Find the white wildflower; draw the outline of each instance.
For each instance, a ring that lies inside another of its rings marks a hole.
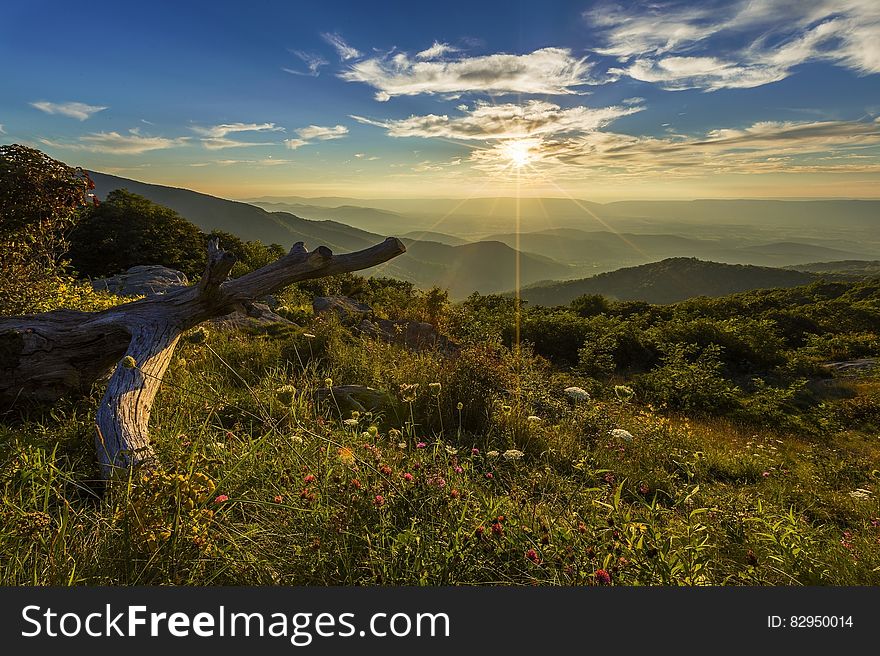
[[[451,455],[455,455],[458,453],[458,449],[447,445],[445,448],[447,454]]]
[[[491,450],[486,453],[487,457],[491,458],[495,458],[499,456],[500,455],[498,451],[496,450]]]
[[[582,388],[574,386],[565,389],[565,394],[571,399],[575,401],[590,401],[590,396],[588,392]]]
[[[503,458],[506,460],[518,460],[522,458],[525,454],[521,451],[516,449],[508,449],[503,454]]]
[[[342,421],[344,425],[352,428],[357,427],[358,423],[358,419],[346,419]]]
[[[633,442],[634,436],[630,432],[624,429],[616,428],[609,431],[609,433],[613,438],[621,439],[626,442]]]
[[[294,435],[291,437],[291,441],[295,444],[299,444],[299,445],[303,444],[303,438],[298,435]]]

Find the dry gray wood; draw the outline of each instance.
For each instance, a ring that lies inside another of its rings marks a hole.
[[[217,240],[209,242],[207,267],[199,283],[95,313],[64,311],[0,319],[0,413],[24,401],[53,402],[64,395],[87,392],[94,382],[116,365],[96,415],[96,450],[105,479],[116,469],[149,462],[152,457],[148,429],[151,407],[181,333],[209,319],[228,314],[246,302],[274,293],[295,282],[365,269],[379,264],[405,252],[405,246],[397,238],[388,238],[382,243],[354,253],[335,255],[323,246],[309,253],[301,242],[296,244],[287,255],[260,269],[233,280],[226,280],[236,259],[221,249]]]

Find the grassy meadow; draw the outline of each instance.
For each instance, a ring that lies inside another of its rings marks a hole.
[[[0,427],[0,583],[7,585],[187,584],[382,585],[866,585],[880,583],[880,377],[875,369],[835,375],[821,363],[877,355],[880,282],[825,283],[660,306],[585,297],[565,308],[517,307],[513,299],[475,295],[460,305],[393,281],[346,276],[289,289],[278,312],[296,322],[228,331],[209,323],[183,337],[168,371],[150,421],[157,466],[117,476],[105,489],[98,481],[92,425],[101,385],[89,397],[6,415]],[[417,350],[363,336],[334,318],[311,316],[311,294],[336,292],[369,302],[380,317],[432,321],[455,347]],[[362,384],[381,391],[381,407],[359,412],[329,389]],[[85,293],[61,297],[57,304],[105,304],[108,299]]]

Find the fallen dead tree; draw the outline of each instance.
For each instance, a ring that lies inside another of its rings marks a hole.
[[[382,243],[354,253],[335,255],[323,245],[310,253],[301,242],[294,245],[289,254],[268,265],[236,279],[227,280],[236,258],[220,248],[217,239],[208,244],[208,262],[203,276],[196,285],[179,288],[99,312],[59,311],[0,319],[0,412],[26,402],[51,403],[66,395],[83,393],[115,366],[96,415],[96,450],[105,479],[117,468],[147,463],[152,457],[148,428],[152,404],[181,333],[207,320],[228,314],[256,299],[274,293],[295,282],[365,269],[379,264],[405,252],[405,246],[397,238],[388,238]]]

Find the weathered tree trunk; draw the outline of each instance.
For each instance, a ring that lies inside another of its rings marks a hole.
[[[295,282],[365,269],[393,258],[407,250],[397,238],[388,238],[385,242],[355,253],[334,256],[325,246],[309,253],[301,242],[293,246],[289,254],[260,269],[233,280],[226,280],[236,259],[221,249],[216,239],[209,243],[209,257],[205,273],[197,285],[175,289],[162,295],[151,296],[97,313],[58,311],[35,315],[0,319],[0,413],[23,401],[52,402],[65,395],[87,391],[97,379],[116,365],[96,415],[96,447],[104,478],[110,477],[114,469],[148,462],[153,457],[147,429],[153,402],[181,333],[208,319],[228,314],[247,302],[273,293]]]

